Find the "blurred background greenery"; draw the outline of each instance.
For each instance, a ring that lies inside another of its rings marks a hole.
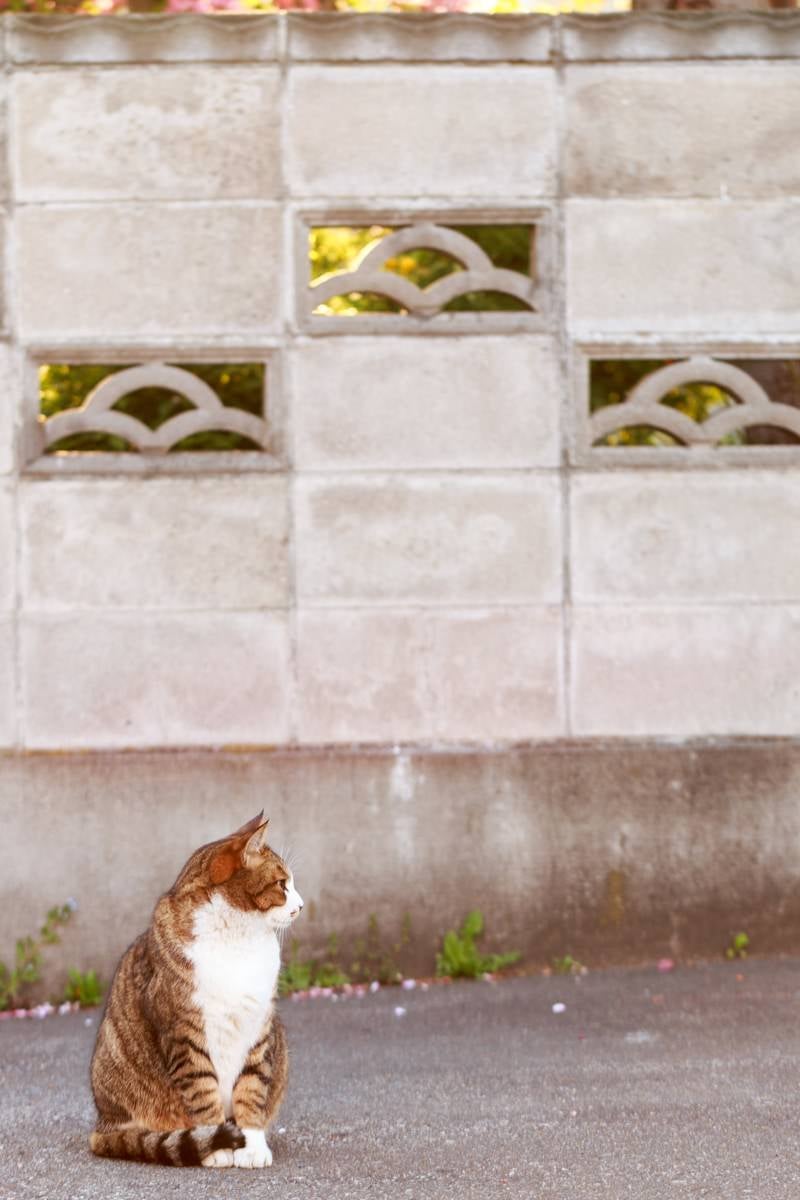
[[[374,225],[366,227],[313,227],[309,233],[309,257],[312,283],[328,275],[352,270],[360,256],[383,238],[403,227]],[[467,237],[481,247],[495,266],[530,276],[535,230],[529,224],[505,225],[463,225],[447,227]],[[383,269],[401,276],[423,290],[444,277],[465,268],[449,254],[421,247],[384,260]],[[317,315],[346,316],[364,313],[401,313],[406,311],[392,299],[374,293],[346,292],[321,303],[314,311]],[[475,291],[459,296],[443,306],[443,311],[529,311],[529,306],[514,296],[498,292]]]
[[[609,405],[621,404],[632,389],[642,378],[674,360],[609,359],[592,361],[590,372],[590,410],[594,412]],[[727,360],[759,382],[773,401],[800,407],[800,360]],[[659,402],[678,411],[699,424],[719,409],[736,405],[738,398],[716,384],[698,381],[674,389]],[[596,441],[599,446],[675,446],[681,444],[669,433],[649,427],[634,426],[620,429]],[[788,431],[772,427],[753,426],[732,433],[720,439],[720,445],[795,444],[800,440]]]
[[[65,409],[81,406],[100,381],[134,364],[98,365],[94,364],[50,364],[39,367],[40,415],[46,419]],[[204,380],[216,393],[224,405],[264,416],[265,367],[260,363],[224,363],[220,364],[174,364]],[[174,416],[194,408],[184,396],[165,388],[148,386],[129,393],[116,402],[112,409],[127,414],[143,422],[149,429],[155,429]],[[177,443],[169,452],[259,449],[251,440],[239,434],[221,430],[194,434]],[[85,432],[65,437],[49,448],[49,453],[78,452],[128,452],[133,448],[123,439],[109,434]]]

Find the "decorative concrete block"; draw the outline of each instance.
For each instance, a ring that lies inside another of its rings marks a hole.
[[[537,608],[430,614],[427,619],[431,629],[431,672],[434,703],[431,724],[433,736],[444,740],[483,743],[559,736],[565,732],[563,723],[561,614],[559,610]]]
[[[292,414],[296,463],[301,469],[520,467],[558,466],[561,393],[556,350],[552,341],[486,336],[454,338],[344,338],[308,341],[297,346],[292,359]]]
[[[297,60],[334,61],[404,61],[427,62],[458,61],[549,62],[553,49],[554,22],[542,14],[505,14],[501,22],[492,14],[448,12],[444,13],[310,12],[294,11],[287,14],[289,58]]]
[[[343,603],[463,605],[546,603],[561,599],[561,520],[558,478],[518,473],[505,475],[465,474],[328,476],[301,477],[296,484],[297,573],[299,602],[314,607],[339,606]]]
[[[800,155],[797,151],[796,111],[800,105],[800,64],[720,64],[711,70],[706,62],[663,64],[570,67],[566,79],[566,186],[572,195],[756,197],[787,197],[800,191]]]
[[[24,549],[22,590],[25,606],[37,610],[124,608],[255,609],[286,606],[288,602],[288,523],[287,484],[284,476],[225,475],[206,478],[31,480],[22,485],[20,502]]]
[[[298,680],[298,739],[307,744],[425,741],[431,735],[429,688],[426,670],[427,632],[418,612],[369,612],[348,610],[319,612],[300,610],[298,624],[297,674]]]
[[[796,601],[800,599],[800,481],[793,472],[733,471],[688,472],[642,471],[572,476],[572,568],[573,596],[578,602],[643,601],[688,603],[758,601]]]
[[[14,508],[14,493],[11,479],[0,480],[0,613],[14,608],[16,547],[17,543]]]
[[[72,15],[15,13],[6,15],[9,59],[17,63],[142,63],[207,61],[218,62],[269,61],[278,57],[279,16],[263,13],[215,13],[106,14],[93,16],[91,22]]]
[[[555,191],[555,149],[556,127],[555,80],[550,69],[531,67],[411,67],[391,66],[294,67],[289,78],[289,136],[287,170],[292,190],[297,196],[315,196],[327,202],[331,195],[363,198],[386,196],[476,196],[502,203],[510,197],[548,196]],[[354,152],[342,153],[342,132]]]
[[[769,332],[797,333],[800,266],[800,204],[793,201],[774,202],[574,200],[567,202],[567,276],[568,318],[573,333],[588,337],[595,333],[642,332],[746,333],[749,338]]]
[[[271,744],[288,740],[288,624],[283,614],[218,613],[159,614],[29,615],[22,622],[22,680],[24,715],[24,744],[31,748],[124,747],[243,744]]]
[[[220,66],[165,67],[73,68],[46,73],[20,72],[13,80],[13,117],[18,199],[24,201],[110,199],[253,199],[277,197],[280,191],[278,68],[249,68]]]
[[[15,694],[16,678],[15,655],[15,631],[13,617],[0,614],[0,747],[7,748],[13,746],[16,741],[16,698]]]
[[[17,217],[20,330],[26,340],[79,337],[96,339],[100,329],[105,339],[117,336],[186,337],[234,332],[251,333],[277,328],[281,299],[280,213],[277,207],[257,204],[245,206],[218,204],[189,205],[159,203],[98,206],[51,206],[19,209]]]
[[[561,619],[558,610],[534,608],[432,612],[348,610],[300,611],[298,635],[298,730],[301,743],[397,743],[417,741],[488,742],[555,736],[563,733],[561,681]]]
[[[698,59],[713,70],[712,59],[790,59],[800,54],[800,20],[790,11],[761,12],[745,11],[665,11],[661,10],[597,14],[564,14],[559,19],[562,55],[568,60],[586,60],[612,63],[616,60]],[[757,9],[768,7],[769,0],[730,0],[730,7]]]
[[[572,621],[573,655],[571,698],[573,730],[576,735],[630,737],[659,736],[690,737],[753,735],[800,737],[800,607],[752,606],[677,609],[604,607],[574,609]]]

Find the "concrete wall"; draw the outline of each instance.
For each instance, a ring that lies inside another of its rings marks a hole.
[[[307,909],[294,929],[305,953],[324,950],[328,934],[339,935],[345,965],[372,912],[387,947],[399,940],[405,912],[410,915],[413,939],[400,958],[405,969],[432,975],[435,949],[445,929],[459,925],[469,907],[481,907],[487,924],[486,948],[522,950],[530,967],[569,953],[588,965],[721,955],[735,932],[746,930],[756,953],[796,951],[800,942],[800,747],[794,742],[742,740],[715,743],[555,742],[498,752],[293,751],[222,753],[191,751],[60,755],[0,756],[0,785],[4,800],[4,835],[0,845],[0,876],[4,883],[3,942],[10,952],[14,933],[34,928],[49,903],[73,895],[81,906],[59,945],[48,952],[49,979],[59,983],[67,966],[100,968],[107,977],[124,947],[147,924],[155,897],[172,883],[190,850],[267,805],[278,849],[290,843]]]
[[[103,905],[120,902],[118,931],[85,930],[106,965],[188,847],[250,816],[271,773],[329,799],[317,810],[283,799],[288,836],[297,844],[327,843],[306,884],[328,929],[359,924],[329,879],[344,853],[370,909],[395,910],[401,878],[423,898],[437,870],[453,873],[447,920],[482,898],[501,933],[556,949],[580,931],[617,859],[601,854],[583,886],[590,834],[611,845],[630,821],[647,829],[635,859],[647,862],[661,827],[660,802],[625,764],[661,754],[659,739],[800,738],[800,448],[607,452],[591,448],[586,368],[590,358],[800,357],[800,141],[800,24],[795,14],[549,18],[292,16],[3,20],[3,271],[0,379],[0,788],[24,853],[12,852],[1,877],[16,905],[0,913],[3,945],[63,890],[104,896],[96,863],[84,874],[81,828],[92,815],[89,849],[115,839],[123,794],[136,797],[137,822],[164,847],[133,870],[130,909],[117,882]],[[267,363],[270,452],[256,462],[209,456],[191,469],[166,456],[131,469],[112,461],[41,457],[35,367],[42,362],[172,362],[258,360]],[[537,226],[536,313],[328,321],[311,317],[304,240],[309,223],[529,221]],[[741,863],[717,877],[713,829],[725,843],[740,836],[742,790],[714,765],[711,807],[672,810],[692,871],[675,848],[634,885],[684,897],[691,911],[739,912],[726,887],[747,874]],[[383,765],[352,793],[390,807],[385,749],[403,743],[429,783],[408,793],[408,834],[379,822],[366,868],[360,803],[343,798],[362,759],[318,749],[369,746]],[[800,878],[783,842],[766,834],[769,815],[797,804],[800,777],[793,748],[754,825],[759,871],[745,884],[747,913],[757,913],[769,874],[795,888]],[[595,799],[593,771],[563,773],[597,738],[620,739],[614,788]],[[486,788],[507,798],[497,829],[469,824]],[[223,755],[204,785],[203,748],[260,748],[265,760]],[[476,836],[486,840],[486,862],[474,888],[462,869]],[[37,859],[43,813],[50,813],[54,875]],[[433,811],[428,861],[412,852]],[[427,946],[446,913],[421,919]],[[534,765],[520,783],[516,743]],[[173,751],[141,760],[105,751]],[[580,872],[563,866],[575,836]],[[671,901],[662,900],[656,925],[666,931]],[[644,950],[645,918],[628,942]],[[81,751],[53,763],[37,754]]]

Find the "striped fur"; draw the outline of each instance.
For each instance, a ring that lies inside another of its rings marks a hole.
[[[245,1146],[245,1135],[232,1121],[218,1126],[202,1126],[169,1132],[153,1132],[134,1127],[126,1129],[117,1129],[107,1133],[95,1132],[90,1135],[90,1145],[95,1154],[102,1157],[121,1158],[157,1163],[169,1166],[198,1166],[214,1151],[222,1149],[234,1150]]]
[[[172,888],[157,902],[151,925],[123,955],[114,978],[93,1055],[90,1077],[99,1119],[90,1141],[94,1154],[179,1166],[263,1166],[272,1160],[263,1135],[278,1110],[286,1088],[288,1066],[285,1036],[274,1006],[279,960],[277,934],[303,907],[285,863],[266,845],[266,824],[260,815],[229,837],[200,848],[190,858]],[[227,989],[220,994],[209,988],[208,965],[231,954],[235,963],[243,962],[246,992],[237,993],[237,976],[219,972]],[[220,1026],[242,1033],[244,1040],[222,1059]],[[265,940],[276,942],[272,968],[262,966]],[[227,1079],[225,1099],[220,1091],[220,1069]],[[210,926],[208,914],[226,916]]]

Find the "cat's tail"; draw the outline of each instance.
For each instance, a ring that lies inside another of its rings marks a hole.
[[[157,1163],[169,1166],[200,1166],[207,1156],[218,1149],[237,1149],[245,1146],[245,1134],[232,1122],[214,1126],[202,1126],[165,1132],[155,1132],[134,1126],[93,1132],[90,1137],[90,1145],[93,1153],[101,1157],[118,1158]]]

